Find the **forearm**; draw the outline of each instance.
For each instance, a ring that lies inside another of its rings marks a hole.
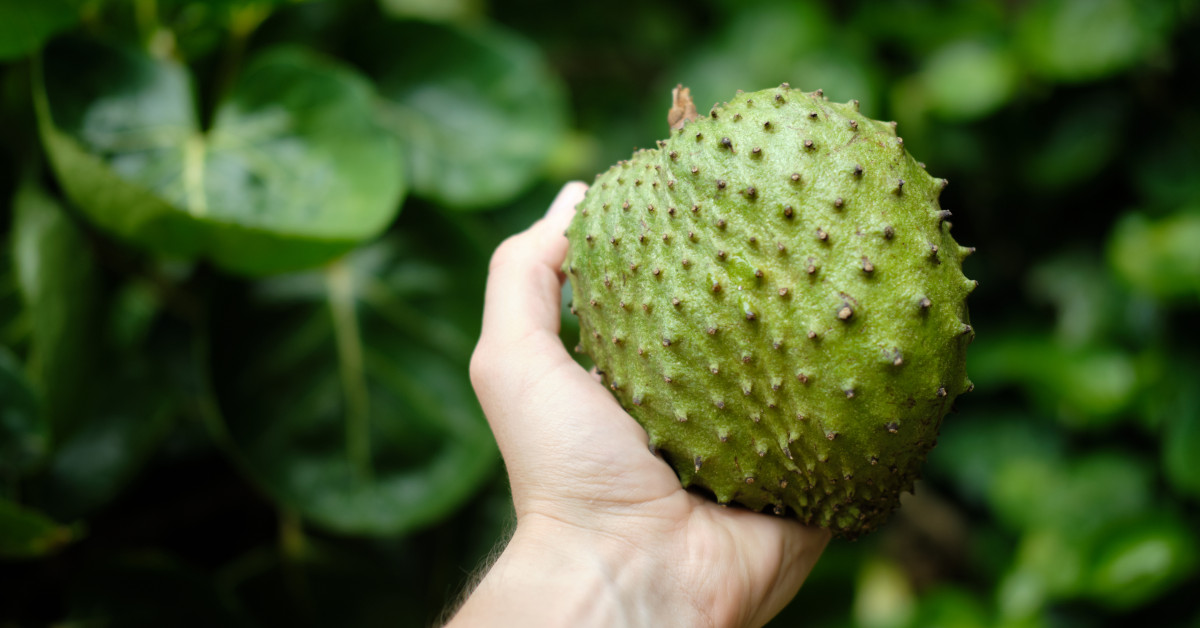
[[[706,625],[706,619],[690,613],[694,608],[670,579],[664,578],[662,566],[651,564],[656,558],[621,541],[569,527],[532,523],[518,528],[511,541],[449,625],[453,628],[484,626],[625,626]],[[671,617],[660,616],[667,609],[674,613]]]

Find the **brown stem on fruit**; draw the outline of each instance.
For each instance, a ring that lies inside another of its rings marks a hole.
[[[668,123],[671,130],[675,130],[683,128],[688,122],[698,119],[699,116],[694,103],[690,94],[690,89],[679,84],[672,91],[672,105],[668,113]]]

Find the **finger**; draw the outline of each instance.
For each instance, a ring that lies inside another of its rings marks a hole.
[[[539,342],[553,336],[556,343],[560,322],[562,276],[559,269],[566,255],[568,243],[564,232],[574,214],[574,208],[582,199],[587,186],[579,181],[565,185],[552,204],[546,216],[527,230],[506,240],[493,255],[486,292],[481,343],[510,350],[530,341]]]
[[[781,555],[780,568],[773,584],[769,586],[769,592],[757,610],[756,616],[748,624],[759,626],[764,625],[790,602],[809,575],[831,538],[830,530],[801,525],[797,522],[778,519],[769,519],[768,523],[778,525],[781,536]]]

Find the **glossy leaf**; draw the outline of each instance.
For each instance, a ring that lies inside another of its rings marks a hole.
[[[185,67],[132,50],[78,41],[62,41],[46,50],[40,90],[35,92],[43,139],[63,188],[92,222],[120,237],[170,257],[204,256],[232,272],[262,274],[313,266],[341,254],[385,228],[396,213],[404,186],[396,142],[372,123],[372,87],[347,67],[298,49],[277,49],[253,60],[216,111],[211,130],[202,130],[193,103],[195,95]]]
[[[1056,415],[1067,425],[1084,429],[1105,428],[1124,417],[1123,413],[1136,399],[1136,395],[1143,385],[1142,376],[1134,356],[1118,348],[1093,346],[1067,347],[1046,334],[1031,334],[997,331],[976,341],[969,359],[972,378],[979,387],[987,388],[998,387],[1008,383],[1018,383],[1044,411]]]
[[[909,625],[915,628],[986,628],[991,625],[988,614],[980,600],[964,590],[948,587],[928,592],[922,595],[917,613],[914,619]]]
[[[1066,532],[1072,535],[1083,535],[1125,518],[1141,514],[1152,504],[1153,470],[1138,458],[1114,452],[1092,454],[1071,460],[1008,461],[999,468],[989,494],[989,501],[995,514],[1015,528],[1038,529],[1043,528]]]
[[[0,481],[13,478],[18,474],[34,468],[46,453],[49,444],[50,426],[42,412],[37,398],[25,375],[23,366],[7,348],[0,344]]]
[[[1055,341],[1067,347],[1078,348],[1115,335],[1118,320],[1126,305],[1126,295],[1119,287],[1102,262],[1093,254],[1071,251],[1061,253],[1039,264],[1026,274],[1026,288],[1031,301],[1049,304],[1056,312]]]
[[[1106,94],[1102,93],[1075,105],[1064,103],[1055,119],[1042,125],[1048,130],[1031,138],[1037,145],[1028,149],[1029,158],[1022,162],[1025,178],[1032,187],[1056,190],[1091,180],[1104,167],[1110,163],[1121,147],[1121,129],[1127,119],[1126,102],[1121,94]]]
[[[966,499],[980,505],[985,504],[1002,468],[1010,464],[1043,465],[1054,465],[1064,457],[1065,447],[1061,433],[1049,419],[1033,419],[1022,413],[994,413],[976,412],[969,415],[955,416],[945,422],[939,434],[939,443],[929,456],[930,469],[938,478],[952,483]]]
[[[82,390],[85,386],[95,347],[95,315],[99,279],[89,244],[80,230],[56,201],[32,185],[25,185],[19,189],[14,201],[15,215],[13,239],[14,266],[31,332],[28,362],[29,379],[43,401],[43,409],[54,433],[68,433],[79,421],[78,412]]]
[[[95,375],[96,383],[89,389],[83,423],[68,437],[58,443],[39,481],[40,506],[60,519],[72,519],[90,514],[117,496],[146,464],[174,423],[174,408],[169,386],[161,371],[149,371],[151,367],[133,356],[124,356],[126,363],[114,366],[110,372]]]
[[[897,628],[907,625],[915,612],[916,601],[912,586],[905,574],[896,564],[886,560],[878,559],[864,563],[858,577],[853,613],[856,625],[865,628]]]
[[[672,84],[680,82],[689,87],[699,109],[704,115],[714,101],[724,102],[734,98],[737,90],[751,91],[788,82],[795,88],[807,91],[822,89],[830,99],[842,101],[858,98],[865,113],[880,111],[878,80],[862,53],[862,48],[852,40],[834,38],[831,18],[820,3],[781,3],[756,5],[738,13],[725,23],[718,36],[684,59],[670,74]],[[669,103],[668,90],[662,92],[662,135],[666,132],[665,113]]]
[[[81,532],[78,528],[61,525],[41,513],[0,497],[0,558],[8,559],[37,557],[53,553],[80,536]]]
[[[415,19],[433,21],[460,22],[479,18],[483,12],[484,0],[379,0],[380,7],[391,17],[402,19]]]
[[[361,250],[321,274],[286,276],[259,284],[255,318],[262,331],[245,330],[262,338],[246,351],[255,357],[237,377],[235,388],[226,394],[230,430],[257,477],[276,499],[322,527],[350,534],[395,535],[432,523],[463,503],[491,473],[496,459],[495,446],[466,377],[466,363],[474,334],[453,323],[478,314],[478,290],[454,285],[447,270],[410,255],[415,247],[392,238]]]
[[[364,45],[364,62],[377,81],[384,100],[382,119],[404,141],[415,194],[455,209],[480,209],[506,202],[530,186],[539,175],[558,142],[563,139],[566,113],[562,87],[537,49],[531,43],[496,26],[457,27],[407,21],[378,29]]]
[[[44,42],[55,34],[69,28],[79,20],[81,2],[74,0],[0,0],[0,61],[18,58],[36,52]]]
[[[1155,221],[1139,213],[1128,214],[1116,225],[1109,244],[1109,259],[1118,276],[1136,291],[1149,294],[1162,299],[1181,299],[1200,300],[1200,235],[1200,209],[1188,208]]]
[[[1031,68],[1046,77],[1062,80],[1077,81],[1099,78],[1127,68],[1142,60],[1164,43],[1170,10],[1168,3],[1142,2],[1135,0],[1043,0],[1030,4],[1020,19],[1018,41]]]
[[[1011,618],[1032,617],[1053,601],[1079,595],[1087,583],[1087,563],[1092,547],[1091,539],[1084,535],[1052,527],[1040,528],[1030,529],[1022,536],[1012,568],[1001,580],[997,589],[998,606],[1002,615]]]
[[[1113,528],[1110,534],[1100,541],[1095,562],[1091,567],[1090,593],[1101,603],[1111,607],[1125,609],[1135,608],[1156,598],[1195,573],[1200,560],[1194,529],[1176,515],[1164,512],[1156,512]]]
[[[1014,95],[1019,77],[1017,65],[1008,50],[996,43],[974,40],[966,40],[950,44],[939,50],[928,59],[920,77],[920,88],[927,97],[929,107],[935,114],[950,119],[974,119],[990,114],[1008,102]]]

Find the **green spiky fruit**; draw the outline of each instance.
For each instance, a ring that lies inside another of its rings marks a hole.
[[[742,95],[679,128],[652,150],[642,150],[596,177],[568,230],[570,253],[563,267],[572,283],[573,305],[581,324],[581,345],[624,407],[644,426],[652,444],[674,468],[684,485],[707,489],[720,502],[785,513],[852,539],[882,524],[912,485],[955,397],[973,388],[965,373],[965,348],[973,337],[964,300],[977,284],[963,276],[960,263],[972,250],[956,244],[937,198],[947,181],[932,177],[906,152],[893,124],[861,116],[856,103],[832,104],[820,92],[804,93],[785,86]]]

